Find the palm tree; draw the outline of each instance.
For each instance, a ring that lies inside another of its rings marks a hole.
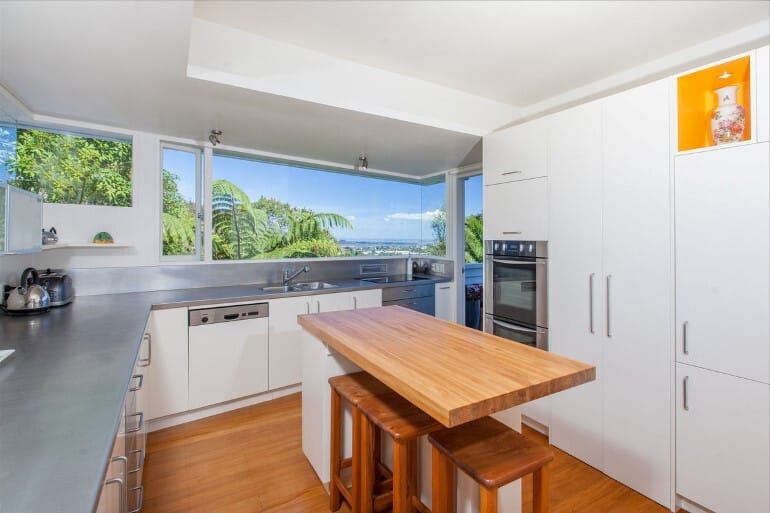
[[[212,218],[213,230],[216,235],[212,241],[215,258],[226,259],[237,259],[254,258],[266,249],[269,233],[269,226],[267,214],[253,206],[247,194],[227,180],[217,180],[212,183]]]

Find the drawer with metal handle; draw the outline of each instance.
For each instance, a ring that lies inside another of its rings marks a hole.
[[[430,284],[401,286],[395,287],[387,287],[382,289],[382,298],[383,302],[394,301],[406,299],[426,297],[435,295],[435,285],[431,282]]]
[[[397,305],[430,315],[435,315],[435,299],[434,295],[429,297],[411,298],[392,301],[383,301],[383,306],[388,306]]]

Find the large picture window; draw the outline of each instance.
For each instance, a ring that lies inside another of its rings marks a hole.
[[[388,256],[414,254],[445,254],[445,183],[442,176],[430,184],[348,173],[249,159],[239,155],[214,153],[212,168],[212,257],[219,260],[353,256]]]
[[[0,179],[22,189],[42,194],[46,203],[56,203],[128,207],[132,205],[132,143],[128,141],[33,128],[7,126],[0,126]]]

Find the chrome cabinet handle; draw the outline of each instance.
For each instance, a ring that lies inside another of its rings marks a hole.
[[[589,278],[589,330],[591,334],[595,334],[594,321],[594,283],[595,273],[590,273]]]
[[[520,231],[503,231],[502,234],[507,235],[518,235],[523,233]]]
[[[129,457],[132,455],[137,454],[137,465],[134,469],[128,470],[127,474],[131,474],[139,472],[143,467],[144,453],[144,449],[140,448],[141,449],[136,449],[129,452]]]
[[[306,302],[307,315],[308,314],[310,314],[310,302]]]
[[[612,276],[610,273],[606,278],[606,325],[607,337],[610,338],[612,337],[611,326],[611,311],[610,307],[611,303],[611,282]]]
[[[451,287],[448,286],[444,286],[446,287],[439,287],[440,290],[447,290]]]
[[[682,348],[684,356],[689,354],[688,349],[687,338],[688,320],[683,323],[682,344]]]
[[[518,170],[514,171],[510,171],[501,173],[502,176],[514,174],[521,174],[522,172],[521,170]]]
[[[151,364],[152,348],[152,338],[150,333],[145,333],[144,338],[148,343],[148,349],[147,358],[141,358],[140,356],[139,363],[139,367],[146,367]]]
[[[127,507],[127,495],[126,486],[125,482],[123,478],[110,478],[103,483],[106,488],[108,485],[117,484],[120,486],[120,505],[119,503],[121,513],[126,513]]]
[[[353,296],[353,309],[356,310],[357,308],[357,297],[355,296]]]
[[[321,312],[321,308],[320,301],[317,300],[316,303],[317,309],[317,313],[319,313]]]
[[[142,509],[143,505],[143,484],[138,486],[130,489],[129,492],[137,492],[137,507],[134,509],[129,511],[128,513],[138,513]]]
[[[685,376],[683,379],[683,409],[686,411],[690,410],[689,409],[688,396],[688,386],[689,376]]]
[[[126,429],[125,434],[137,432],[141,430],[143,426],[143,412],[138,412],[132,414],[126,415],[126,420],[131,417],[138,417],[137,427]]]
[[[138,383],[134,386],[130,387],[129,390],[131,392],[135,392],[141,390],[143,385],[143,374],[134,374],[136,375],[132,375],[132,379],[138,379]]]

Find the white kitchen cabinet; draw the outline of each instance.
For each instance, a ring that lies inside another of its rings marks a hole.
[[[189,405],[191,409],[203,407],[257,394],[268,390],[268,322],[268,317],[257,318],[209,325],[194,326],[189,329]]]
[[[602,240],[601,173],[602,160],[601,137],[601,104],[593,102],[551,116],[549,132],[549,177],[550,183],[549,220],[549,351],[598,366],[596,380],[551,396],[551,423],[549,429],[550,443],[597,468],[603,468],[602,383],[604,369],[601,364],[602,348],[601,306],[603,302],[602,273]]]
[[[335,293],[310,296],[279,298],[270,301],[269,330],[269,389],[273,390],[279,388],[302,382],[302,375],[300,354],[302,330],[297,321],[297,315],[321,311],[333,311],[381,306],[381,289],[374,289],[349,292]]]
[[[604,472],[663,505],[671,502],[671,364],[673,287],[671,241],[669,114],[669,81],[659,81],[609,97],[602,101],[603,115],[603,159],[602,232],[604,305],[603,371]],[[631,404],[634,414],[629,415]]]
[[[765,513],[770,510],[770,436],[770,386],[765,384],[689,365],[678,363],[676,371],[677,384],[676,425],[676,486],[678,494],[718,513]]]
[[[297,322],[297,315],[310,313],[311,297],[291,297],[269,300],[269,389],[273,390],[302,382],[300,355],[301,330]]]
[[[43,196],[0,182],[0,253],[19,254],[40,252],[42,247],[41,231],[42,223]]]
[[[548,240],[548,179],[543,177],[531,179],[486,186],[484,188],[483,208],[485,213],[483,221],[485,239],[516,240]]]
[[[148,420],[186,411],[188,406],[188,308],[152,310],[147,333],[150,338],[148,342],[150,362],[146,372],[149,400],[147,415]]]
[[[456,322],[455,309],[452,307],[455,302],[454,283],[437,283],[435,286],[435,317],[441,319],[449,321]]]
[[[545,119],[540,119],[508,128],[484,137],[483,144],[483,158],[484,166],[483,177],[484,185],[496,184],[506,182],[547,176],[547,123]]]
[[[549,135],[550,182],[549,271],[549,350],[597,365],[597,381],[552,396],[550,442],[665,506],[671,503],[671,424],[670,401],[671,394],[672,292],[670,230],[669,117],[668,84],[662,80],[551,116]]]
[[[765,142],[770,140],[770,46],[765,46],[757,50],[755,62],[756,68],[756,89],[753,93],[756,94],[756,116],[757,138],[757,142]]]
[[[675,164],[676,273],[677,361],[766,383],[770,382],[770,329],[768,318],[770,310],[770,270],[768,264],[770,260],[770,142],[722,149],[677,157]]]

